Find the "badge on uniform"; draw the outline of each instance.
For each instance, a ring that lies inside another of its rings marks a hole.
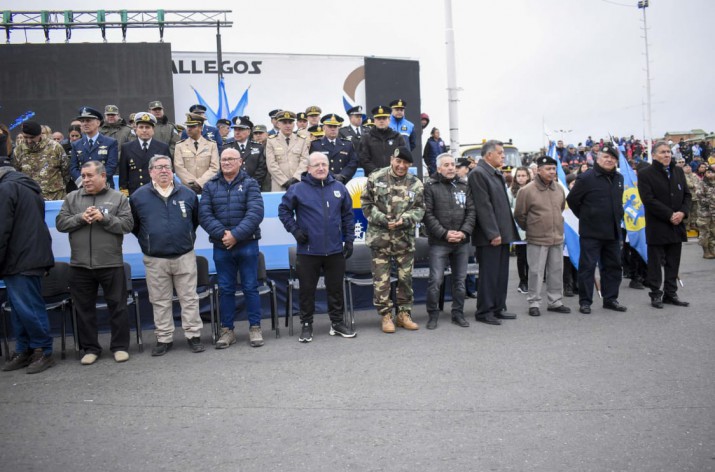
[[[341,192],[338,190],[334,190],[334,195],[336,198],[340,198],[341,196]]]
[[[186,218],[187,216],[186,208],[185,205],[185,201],[179,201],[179,206],[181,210],[182,213],[182,217]]]
[[[407,131],[407,126],[403,125],[401,128],[402,129],[400,130]]]
[[[415,192],[411,191],[408,191],[407,194],[410,201],[413,201],[415,196]]]
[[[393,144],[393,140],[388,140],[388,145],[392,145]]]

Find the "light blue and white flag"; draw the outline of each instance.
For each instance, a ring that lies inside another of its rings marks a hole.
[[[578,264],[580,253],[579,228],[579,220],[567,205],[563,212],[564,222],[564,234],[566,250],[573,266],[578,270]],[[566,197],[569,191],[565,173],[561,164],[554,142],[551,142],[548,155],[557,161],[557,174],[559,181],[564,189]]]

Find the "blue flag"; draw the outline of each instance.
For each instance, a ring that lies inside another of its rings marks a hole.
[[[578,219],[567,206],[563,213],[564,221],[564,236],[566,248],[571,262],[574,267],[578,269],[580,253],[579,224]],[[557,161],[557,173],[559,181],[562,185],[567,197],[569,192],[565,174],[558,155],[556,151],[555,144],[552,142],[549,149],[548,155]]]
[[[645,222],[644,209],[639,194],[637,186],[637,176],[621,151],[617,146],[619,157],[619,170],[624,179],[623,205],[624,209],[624,224],[626,229],[629,244],[638,252],[645,262],[647,262],[647,247],[645,233]]]

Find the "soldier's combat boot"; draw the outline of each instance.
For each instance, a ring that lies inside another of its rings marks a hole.
[[[706,259],[715,259],[715,254],[711,251],[709,247],[703,247],[703,258]]]
[[[398,312],[397,321],[397,326],[409,330],[419,330],[419,325],[412,321],[410,313],[405,311]]]
[[[392,315],[393,314],[389,313],[388,314],[382,315],[382,331],[385,333],[394,333],[396,329],[392,319]]]

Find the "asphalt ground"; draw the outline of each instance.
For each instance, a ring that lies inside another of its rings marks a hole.
[[[81,366],[69,350],[67,359],[60,362],[57,338],[57,366],[39,375],[26,375],[24,371],[0,372],[0,471],[275,471],[715,471],[715,318],[711,301],[715,288],[715,261],[702,259],[699,245],[692,241],[684,246],[681,276],[685,284],[678,294],[692,305],[688,308],[651,309],[646,291],[631,290],[624,279],[619,300],[629,308],[627,314],[602,310],[597,299],[592,315],[578,314],[576,298],[564,299],[575,311],[568,315],[545,312],[538,319],[527,316],[526,298],[516,292],[515,259],[512,264],[508,303],[519,319],[495,327],[473,322],[474,300],[468,301],[469,328],[456,327],[444,314],[437,330],[427,331],[424,305],[416,306],[413,317],[421,326],[420,331],[383,334],[375,311],[362,311],[357,314],[358,337],[350,340],[329,336],[327,315],[316,316],[314,342],[302,345],[284,329],[280,340],[269,334],[270,320],[264,320],[265,347],[249,348],[246,322],[237,323],[238,343],[223,351],[211,349],[208,325],[203,336],[208,351],[192,355],[178,329],[173,350],[160,359],[149,356],[154,334],[144,332],[147,349],[140,355],[133,344],[128,363],[116,364],[107,351],[94,366]]]

